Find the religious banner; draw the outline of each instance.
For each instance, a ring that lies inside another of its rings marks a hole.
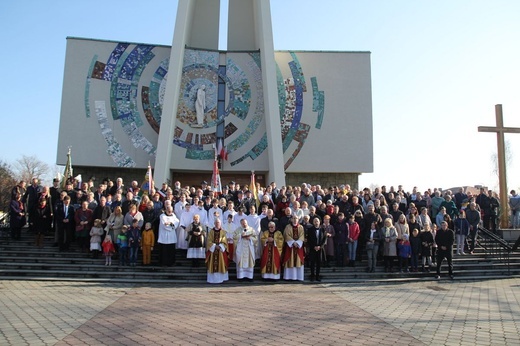
[[[67,161],[65,167],[61,184],[62,189],[65,190],[66,185],[67,181],[71,179],[73,175],[73,171],[71,161],[71,150],[69,146],[67,156]]]
[[[261,202],[259,201],[257,187],[256,188],[255,174],[253,170],[251,173],[250,191],[252,192],[253,197],[255,200],[255,205],[258,211],[259,204]]]
[[[147,170],[143,184],[141,186],[141,194],[146,194],[151,195],[152,193],[152,189],[154,188],[154,184],[153,180],[152,171],[150,163],[149,162],[147,169]]]

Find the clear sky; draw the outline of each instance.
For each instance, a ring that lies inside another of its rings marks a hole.
[[[493,173],[492,155],[496,152],[496,134],[476,132],[478,126],[495,125],[494,104],[503,104],[505,126],[520,128],[520,0],[439,0],[435,1],[417,0],[272,0],[271,5],[275,50],[371,51],[374,145],[374,172],[360,176],[360,187],[375,185],[402,185],[409,191],[414,185],[420,188],[483,184],[496,188],[497,178]],[[3,81],[0,94],[1,113],[0,139],[2,146],[0,160],[11,163],[23,155],[34,155],[51,165],[55,165],[66,43],[66,36],[171,45],[177,2],[172,0],[122,1],[19,0],[0,2],[1,73]],[[511,134],[506,137],[513,158],[508,166],[509,188],[520,188],[520,164],[513,159],[520,151],[520,134]]]

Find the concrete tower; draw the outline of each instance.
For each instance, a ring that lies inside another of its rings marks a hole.
[[[267,181],[276,181],[279,186],[285,185],[284,159],[283,154],[276,75],[276,68],[271,21],[270,2],[266,0],[229,0],[228,35],[227,47],[228,51],[259,51],[261,64],[263,97],[265,114],[264,115],[268,145],[267,149],[269,166],[267,177]],[[183,59],[186,47],[207,50],[218,50],[220,4],[220,0],[179,0],[168,70],[168,76],[162,114],[161,126],[158,138],[154,177],[157,182],[163,182],[170,178],[170,169],[183,169],[175,166],[175,160],[172,156],[172,150],[180,93],[181,80],[183,71]]]

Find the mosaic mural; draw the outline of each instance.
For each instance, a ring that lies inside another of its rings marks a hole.
[[[264,152],[268,145],[265,127],[261,64],[259,52],[226,53],[225,73],[221,72],[219,52],[186,49],[183,67],[173,144],[184,150],[185,158],[191,160],[212,160],[214,156],[213,146],[217,140],[215,131],[217,123],[224,121],[225,144],[229,153],[231,166],[237,167],[248,159],[255,160]],[[149,130],[144,131],[144,126],[155,134],[159,133],[169,62],[166,54],[157,62],[156,50],[166,48],[147,45],[120,43],[114,45],[106,61],[102,61],[93,54],[85,81],[84,105],[86,118],[96,117],[103,138],[106,144],[106,151],[118,167],[136,167],[134,152],[125,152],[124,146],[111,127],[109,120],[117,121],[134,148],[144,152],[151,157],[155,157],[157,139],[150,137]],[[325,114],[325,92],[320,90],[316,76],[306,76],[296,54],[290,52],[291,60],[288,64],[289,75],[284,76],[278,66],[277,76],[283,149],[286,170],[299,154],[311,130],[321,128]],[[197,91],[204,84],[206,105],[203,122],[197,126],[195,103]],[[316,113],[316,122],[311,125],[303,122],[304,106],[304,94],[312,90],[312,112]],[[106,86],[109,93],[105,101],[91,97],[93,80]],[[217,112],[219,80],[225,87],[226,106],[222,115]]]

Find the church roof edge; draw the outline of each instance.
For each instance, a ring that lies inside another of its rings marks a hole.
[[[147,43],[137,42],[133,42],[121,40],[115,40],[101,39],[89,38],[81,37],[67,36],[66,38],[67,40],[71,39],[76,40],[95,41],[102,42],[121,43],[125,43],[135,45],[143,45],[158,46],[167,47],[171,48],[171,45],[157,44]]]
[[[94,41],[103,42],[120,43],[124,43],[136,45],[147,45],[163,47],[171,48],[171,45],[157,44],[137,42],[133,42],[122,40],[114,40],[102,39],[79,37],[71,36],[67,36],[66,39],[77,40]],[[369,51],[352,51],[330,50],[296,50],[287,49],[283,50],[274,50],[275,53],[291,52],[302,53],[353,53],[368,54],[372,53]],[[231,50],[217,50],[220,52],[236,52]],[[186,47],[192,49],[196,49],[198,48]]]

